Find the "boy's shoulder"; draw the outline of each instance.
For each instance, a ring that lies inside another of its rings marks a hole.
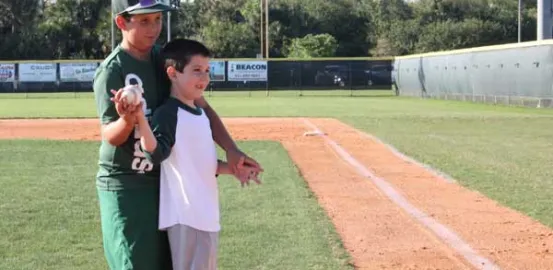
[[[119,48],[121,47],[117,47],[100,63],[99,67],[106,68],[115,65],[120,65],[120,57],[119,57],[122,52],[123,51]]]
[[[102,72],[111,71],[120,71],[122,66],[121,65],[120,57],[121,51],[118,46],[117,48],[112,51],[99,65],[96,71],[96,75],[97,75]]]
[[[132,61],[133,59],[129,57],[125,51],[119,46],[117,46],[100,64],[97,69],[117,69],[121,68],[124,62]],[[161,46],[156,44],[152,49],[152,59],[151,63],[158,65],[161,58]]]
[[[179,108],[178,102],[176,102],[174,98],[166,98],[168,99],[164,100],[162,104],[158,107],[156,109],[154,112],[154,117],[161,119],[172,116],[176,116]]]
[[[103,73],[105,77],[106,76],[111,76],[107,74],[115,74],[123,72],[125,66],[130,66],[134,65],[135,61],[119,46],[118,46],[101,62],[96,70],[96,76]],[[161,50],[161,45],[155,45],[152,49],[152,58],[149,62],[157,68],[160,68]]]

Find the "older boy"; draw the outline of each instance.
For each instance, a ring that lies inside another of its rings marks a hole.
[[[162,13],[171,9],[160,1],[148,0],[112,0],[113,11],[116,15],[115,23],[122,33],[123,39],[121,43],[104,61],[97,70],[94,80],[94,90],[98,116],[101,120],[102,140],[99,156],[99,168],[96,178],[96,182],[100,208],[104,250],[109,268],[113,270],[141,269],[152,270],[171,269],[171,260],[168,241],[166,233],[158,230],[159,185],[159,166],[152,164],[140,150],[139,134],[135,132],[137,110],[141,110],[148,117],[169,97],[169,83],[159,56],[159,47],[154,45],[162,29]],[[235,170],[240,165],[238,160],[243,160],[261,171],[257,162],[243,154],[237,147],[222,124],[221,120],[205,100],[201,98],[195,102],[203,108],[210,120],[213,131],[213,138],[226,152],[231,169]],[[127,106],[119,101],[122,87],[130,84],[139,84],[144,90],[142,107]]]

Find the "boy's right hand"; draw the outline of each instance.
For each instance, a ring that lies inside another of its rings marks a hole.
[[[116,91],[112,89],[111,92],[114,96],[110,99],[115,103],[116,110],[119,116],[128,122],[135,123],[137,118],[137,113],[142,111],[142,103],[141,103],[137,105],[130,105],[126,103],[121,99],[121,95],[123,91],[123,88],[122,88],[117,91]]]

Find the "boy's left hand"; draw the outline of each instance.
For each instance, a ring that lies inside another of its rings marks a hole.
[[[241,184],[243,188],[245,184],[249,185],[249,183],[252,179],[256,184],[261,184],[261,182],[259,178],[259,175],[260,171],[255,167],[242,164],[244,163],[243,161],[244,157],[241,157],[240,160],[239,164],[240,164],[236,170],[234,170],[233,174],[241,183]]]
[[[133,124],[136,118],[136,113],[141,111],[142,107],[142,104],[136,105],[138,106],[132,105],[128,105],[121,100],[121,96],[123,92],[123,88],[118,90],[119,91],[111,90],[111,92],[114,96],[109,99],[113,102],[114,102],[119,117],[123,118],[126,120],[133,121]]]
[[[248,156],[244,153],[238,149],[231,149],[233,150],[226,151],[226,153],[227,161],[232,172],[234,173],[242,167],[245,166],[252,168],[255,171],[259,173],[259,172],[263,172],[263,169],[259,163],[254,159]]]

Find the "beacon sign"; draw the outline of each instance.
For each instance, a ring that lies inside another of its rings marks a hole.
[[[229,61],[227,66],[228,70],[228,81],[267,81],[268,62],[264,61]]]

